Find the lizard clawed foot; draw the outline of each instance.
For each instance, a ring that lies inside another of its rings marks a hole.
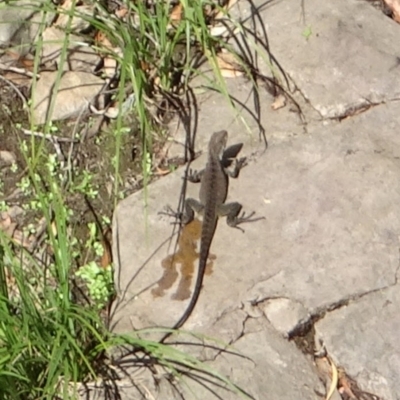
[[[260,220],[265,219],[265,217],[260,217],[252,218],[255,214],[254,210],[253,212],[246,216],[246,212],[242,212],[241,216],[239,217],[237,217],[237,224],[248,222],[254,222]]]
[[[240,169],[244,167],[248,164],[247,158],[245,157],[241,157],[243,158],[238,159],[237,158],[235,163],[237,167],[238,168]]]
[[[254,222],[266,218],[264,217],[251,218],[255,215],[254,211],[247,215],[246,216],[246,212],[242,212],[242,214],[229,221],[228,219],[228,225],[235,228],[241,230],[244,234],[245,230],[238,226],[240,224],[250,222]]]
[[[243,157],[239,159],[235,158],[234,166],[233,170],[231,170],[225,169],[225,171],[229,176],[233,178],[237,178],[241,169],[247,165],[247,158],[245,157]]]
[[[164,207],[164,211],[161,211],[157,213],[160,215],[165,215],[170,217],[175,218],[175,221],[171,222],[171,224],[177,224],[181,225],[182,223],[183,218],[183,214],[182,212],[178,212],[172,209],[173,208],[169,205],[168,205]]]
[[[197,183],[201,181],[201,177],[203,173],[203,171],[198,171],[191,168],[190,168],[187,175],[187,180],[193,183]]]

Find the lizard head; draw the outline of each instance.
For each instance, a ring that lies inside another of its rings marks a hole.
[[[212,134],[209,144],[209,153],[219,158],[221,158],[227,142],[228,133],[224,130],[220,131],[219,131]]]

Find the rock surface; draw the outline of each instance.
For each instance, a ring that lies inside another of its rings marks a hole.
[[[397,284],[385,290],[380,290],[361,298],[342,308],[330,313],[318,322],[315,327],[318,338],[324,342],[334,358],[335,362],[343,366],[349,374],[355,378],[359,384],[369,392],[378,394],[384,399],[396,399],[400,390],[399,374],[400,368],[400,356],[398,338],[398,333],[400,329],[399,309],[400,305],[400,298],[399,285]]]
[[[366,2],[343,0],[333,2],[305,1],[306,24],[301,23],[301,1],[287,0],[259,9],[267,28],[272,52],[286,71],[301,103],[305,120],[304,124],[290,106],[276,111],[271,111],[272,98],[262,92],[260,122],[266,129],[269,145],[267,152],[258,140],[257,125],[247,112],[242,112],[252,134],[238,121],[227,103],[217,94],[206,95],[201,103],[196,146],[202,148],[213,131],[227,129],[230,135],[229,144],[244,143],[241,155],[251,156],[249,165],[242,171],[238,180],[231,180],[229,199],[241,202],[246,211],[254,211],[265,219],[244,226],[245,233],[230,228],[221,219],[212,246],[212,255],[198,303],[184,329],[205,334],[230,344],[248,359],[199,349],[195,353],[258,399],[320,399],[325,392],[312,357],[304,355],[289,339],[307,331],[315,341],[323,343],[330,358],[359,384],[358,390],[372,393],[385,400],[396,400],[400,389],[398,381],[400,345],[397,336],[400,325],[400,298],[398,294],[400,214],[398,208],[400,197],[400,70],[395,60],[400,54],[400,27]],[[137,193],[119,203],[114,216],[114,258],[117,262],[116,277],[119,293],[114,322],[114,329],[120,333],[151,326],[173,326],[182,314],[189,300],[197,266],[196,253],[200,228],[198,223],[187,229],[177,247],[170,219],[157,214],[167,203],[176,209],[181,189],[183,171],[179,170],[149,186],[147,194]],[[239,78],[228,82],[231,93],[252,108],[250,84]],[[200,384],[184,398],[208,398]],[[240,398],[217,387],[212,387],[223,399]],[[187,197],[198,197],[198,187],[189,183]],[[201,168],[206,160],[203,156],[190,167]],[[176,397],[152,393],[158,400]],[[302,35],[308,26],[311,35]]]
[[[67,71],[62,74],[60,81],[52,114],[52,120],[61,120],[76,116],[88,109],[89,104],[93,103],[104,85],[103,79],[92,74],[80,71]],[[48,116],[51,97],[54,86],[56,84],[58,72],[42,72],[36,87],[36,94],[34,97],[34,105],[32,118],[35,124],[43,124]]]
[[[11,45],[15,46],[13,52],[23,55],[27,54],[40,29],[40,24],[49,23],[54,17],[54,12],[47,11],[44,17],[42,10],[45,0],[38,0],[34,3],[29,0],[18,0],[9,5],[7,1],[0,5],[0,45],[5,47]]]

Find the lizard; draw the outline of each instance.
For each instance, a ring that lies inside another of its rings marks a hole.
[[[253,212],[246,216],[244,212],[239,216],[242,208],[241,204],[237,202],[225,203],[228,192],[229,176],[233,178],[238,177],[239,172],[246,162],[246,158],[235,159],[235,166],[233,171],[228,170],[224,165],[223,154],[226,146],[228,134],[226,130],[213,133],[210,139],[208,147],[208,159],[205,168],[199,172],[190,171],[187,178],[191,182],[201,182],[199,194],[199,200],[191,198],[185,199],[184,213],[176,213],[168,214],[177,217],[181,224],[185,225],[191,222],[194,218],[195,212],[203,216],[197,277],[193,294],[189,304],[179,321],[174,325],[173,330],[180,328],[188,319],[196,305],[202,285],[210,249],[219,218],[225,216],[227,219],[227,224],[232,227],[237,228],[244,232],[238,225],[244,222],[250,222],[258,220],[262,218],[251,218],[255,213]],[[160,342],[164,342],[172,333],[172,331],[163,336]]]

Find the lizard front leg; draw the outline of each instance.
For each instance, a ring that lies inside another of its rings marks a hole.
[[[193,183],[197,183],[201,182],[202,177],[204,173],[204,169],[200,170],[201,171],[190,169],[189,170],[189,171],[186,177],[186,178],[188,181]]]
[[[235,164],[233,170],[228,170],[230,169],[226,168],[225,169],[226,174],[230,176],[232,178],[237,178],[241,169],[247,165],[247,161],[246,157],[242,157],[244,158],[236,159],[235,160]]]

